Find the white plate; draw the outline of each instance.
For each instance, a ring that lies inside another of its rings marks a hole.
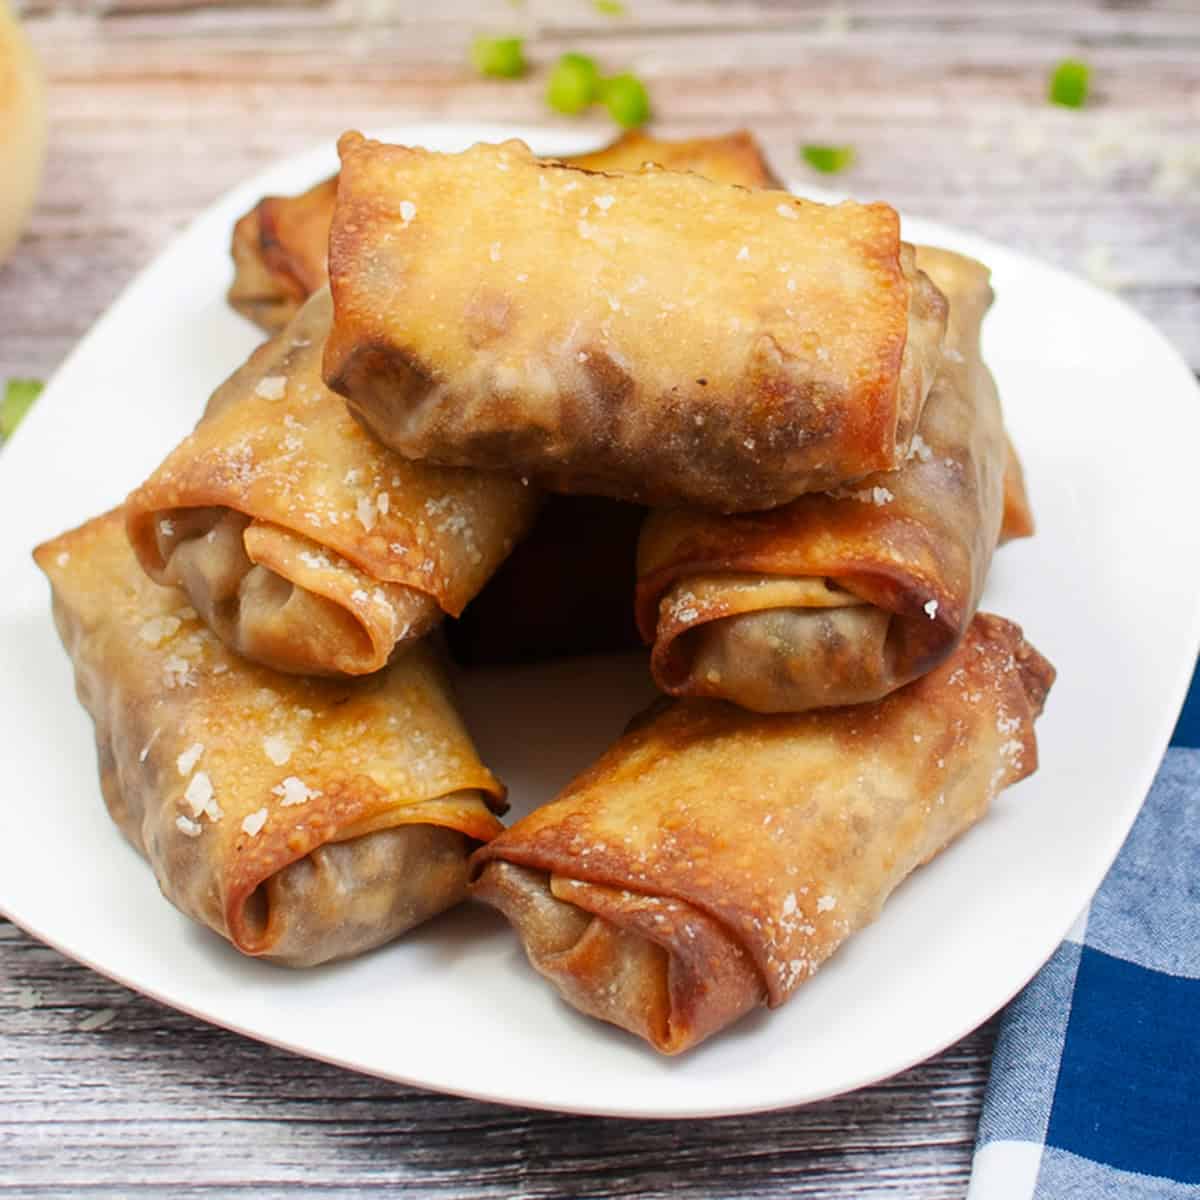
[[[264,193],[296,191],[335,167],[331,148],[284,162],[223,198],[149,266],[78,346],[0,460],[0,722],[5,783],[0,807],[0,910],[39,938],[126,985],[199,1017],[298,1052],[400,1081],[465,1095],[570,1111],[653,1117],[727,1114],[809,1102],[883,1078],[948,1046],[999,1009],[1046,959],[1101,880],[1135,815],[1170,734],[1200,641],[1200,537],[1193,486],[1200,422],[1196,383],[1172,347],[1124,304],[1067,275],[980,239],[920,220],[905,221],[906,236],[974,253],[992,266],[999,299],[986,325],[986,346],[1028,474],[1039,534],[998,553],[985,606],[1016,619],[1061,672],[1040,728],[1041,772],[1003,796],[980,827],[902,887],[877,924],[854,939],[781,1012],[756,1014],[680,1060],[662,1059],[633,1038],[575,1014],[526,965],[516,941],[493,913],[467,905],[395,945],[353,963],[297,974],[243,958],[160,900],[152,875],[107,821],[96,780],[90,724],[73,698],[70,668],[52,630],[45,584],[28,558],[31,546],[119,501],[190,427],[209,392],[256,344],[256,332],[224,305],[231,223]],[[643,671],[629,662],[588,662],[471,677],[466,710],[485,757],[511,784],[517,815],[544,799],[608,743],[648,693]],[[562,134],[457,126],[410,126],[387,136],[447,150],[517,132],[545,153],[579,148]]]

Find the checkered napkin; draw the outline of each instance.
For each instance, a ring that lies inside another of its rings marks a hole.
[[[1046,966],[1009,1006],[1001,1026],[979,1128],[968,1200],[1200,1200],[1200,747],[1200,671],[1176,733],[1145,804],[1117,860],[1093,900]]]

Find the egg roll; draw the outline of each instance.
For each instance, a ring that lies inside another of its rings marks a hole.
[[[282,676],[234,656],[203,624],[181,590],[155,585],[140,568],[125,537],[123,514],[115,510],[37,548],[34,558],[52,583],[55,622],[74,666],[78,697],[94,721],[103,796],[113,821],[150,864],[165,897],[181,911],[229,940],[239,951],[293,966],[308,966],[361,953],[395,937],[464,898],[470,851],[499,832],[505,790],[480,761],[450,699],[447,682],[428,643],[413,644],[386,670],[365,680],[335,681]]]
[[[475,853],[472,893],[505,913],[533,964],[575,1008],[633,1032],[667,1055],[686,1050],[758,1006],[782,1005],[848,937],[874,920],[898,884],[982,818],[996,793],[1033,773],[1038,762],[1034,725],[1055,674],[1010,621],[979,614],[956,653],[932,673],[876,703],[800,714],[761,715],[715,700],[663,701],[553,801],[520,821]]]
[[[457,156],[379,143],[351,132],[338,143],[343,164],[329,247],[335,320],[325,348],[324,378],[380,440],[406,457],[484,469],[515,470],[551,490],[599,494],[646,504],[692,504],[721,511],[767,508],[902,464],[939,362],[946,300],[915,264],[894,210],[884,204],[824,206],[769,189],[750,190],[664,169],[602,175],[535,158],[523,143],[481,144]]]
[[[295,196],[267,196],[235,223],[231,247],[235,275],[226,297],[233,308],[271,334],[277,332],[289,322],[309,296],[326,284],[329,229],[337,191],[336,175]]]
[[[378,445],[324,386],[320,376],[321,347],[331,319],[327,288],[313,295],[286,330],[261,348],[213,396],[201,423],[126,502],[129,536],[142,565],[157,583],[181,587],[213,631],[242,656],[286,673],[362,675],[382,668],[398,645],[424,636],[447,613],[458,615],[533,522],[539,500],[517,477],[412,463]]]
[[[945,355],[905,466],[826,493],[806,495],[770,512],[721,516],[690,508],[652,512],[641,533],[637,605],[643,635],[652,645],[652,669],[659,686],[670,694],[723,698],[760,712],[783,712],[875,700],[929,670],[953,651],[978,606],[1005,510],[1005,477],[1010,454],[996,388],[980,354],[980,327],[993,295],[984,265],[950,251],[919,247],[916,261],[950,301]],[[1010,492],[1022,490],[1014,453],[1016,477]]]
[[[277,332],[289,321],[306,298],[326,283],[329,232],[337,190],[336,175],[295,197],[268,196],[235,223],[232,242],[235,277],[227,296],[232,307],[269,332]],[[650,162],[671,170],[693,171],[711,179],[748,187],[779,186],[752,134],[744,130],[714,137],[676,141],[657,139],[639,131],[629,131],[601,150],[563,160],[592,171],[635,170]]]

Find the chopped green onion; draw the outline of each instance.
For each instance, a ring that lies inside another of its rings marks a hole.
[[[601,98],[613,119],[624,128],[635,128],[645,123],[650,117],[650,100],[644,84],[634,75],[625,73],[604,80],[601,86]]]
[[[0,402],[0,439],[7,439],[12,435],[42,390],[44,385],[40,381],[32,379],[11,379],[7,381],[3,398]]]
[[[801,147],[801,154],[805,162],[818,171],[829,174],[837,173],[847,168],[854,162],[855,152],[851,146],[839,146],[810,144]]]
[[[576,53],[567,53],[562,56],[551,72],[547,85],[546,98],[548,105],[557,111],[572,115],[581,112],[597,99],[600,91],[600,76],[595,62],[587,56]]]
[[[1090,67],[1084,62],[1074,59],[1063,59],[1055,68],[1050,78],[1048,94],[1051,103],[1070,108],[1081,108],[1086,101],[1089,89],[1090,77]]]
[[[620,0],[592,0],[594,9],[598,12],[605,15],[616,17],[627,15],[627,6]]]
[[[479,36],[472,41],[470,52],[471,60],[479,72],[484,75],[506,78],[516,78],[524,73],[526,66],[523,49],[523,39],[514,37],[502,38]]]

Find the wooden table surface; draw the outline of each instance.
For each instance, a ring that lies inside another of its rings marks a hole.
[[[650,84],[660,133],[673,137],[748,125],[793,183],[820,182],[796,156],[801,142],[851,143],[858,155],[846,187],[991,236],[1119,288],[1200,367],[1200,8],[1194,0],[1165,3],[900,2],[825,5],[775,1],[629,0],[627,17],[608,17],[583,0],[408,3],[361,0],[329,5],[195,6],[176,0],[109,0],[100,19],[79,16],[84,0],[66,14],[30,4],[29,26],[49,74],[52,133],[45,183],[30,233],[0,271],[0,376],[48,376],[82,333],[179,228],[231,185],[272,160],[357,125],[368,129],[428,117],[552,123],[541,102],[542,79],[483,81],[464,66],[464,47],[473,29],[522,30],[536,65],[572,48],[592,53],[611,69],[635,68]],[[961,1197],[964,1193],[996,1024],[992,1021],[940,1056],[879,1086],[803,1109],[705,1122],[635,1122],[541,1114],[435,1095],[360,1077],[247,1041],[131,994],[0,922],[0,1195],[358,1194],[391,1189],[413,1196],[750,1196]],[[1067,53],[1086,58],[1094,70],[1094,102],[1082,112],[1053,109],[1043,101],[1048,67]]]

